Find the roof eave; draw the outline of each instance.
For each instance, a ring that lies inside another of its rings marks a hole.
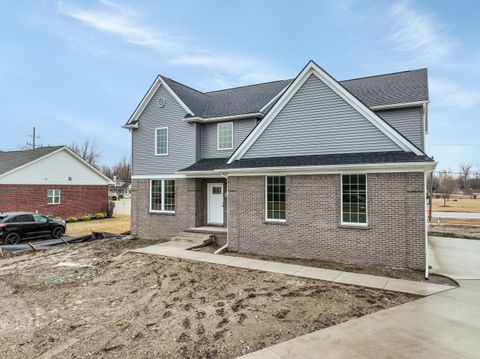
[[[222,121],[235,120],[247,118],[263,118],[264,114],[261,112],[255,112],[251,113],[241,114],[235,115],[223,116],[204,118],[199,116],[189,117],[185,117],[184,120],[186,122],[193,123],[191,122],[203,123],[218,122]]]

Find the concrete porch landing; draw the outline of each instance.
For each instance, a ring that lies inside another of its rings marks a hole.
[[[135,253],[154,254],[179,258],[254,270],[278,273],[300,277],[327,281],[335,283],[359,286],[425,296],[445,291],[455,287],[431,283],[427,283],[362,274],[333,270],[261,260],[200,252],[187,250],[192,247],[192,243],[179,241],[170,241],[163,243],[134,250]]]

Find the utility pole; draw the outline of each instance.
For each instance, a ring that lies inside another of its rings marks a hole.
[[[32,138],[32,143],[27,142],[27,145],[32,146],[32,149],[35,149],[36,147],[36,139],[40,139],[40,136],[37,136],[36,133],[36,129],[37,128],[33,127],[33,134],[28,136]]]

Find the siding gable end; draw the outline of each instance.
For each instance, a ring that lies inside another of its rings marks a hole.
[[[270,123],[246,152],[243,158],[254,158],[284,156],[315,155],[341,153],[397,151],[403,149],[380,130],[328,86],[316,74],[311,74],[304,83]]]

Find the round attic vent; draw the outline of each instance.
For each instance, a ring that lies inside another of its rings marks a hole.
[[[163,108],[164,107],[166,103],[166,99],[162,97],[160,97],[159,99],[158,97],[157,103],[160,108]]]

